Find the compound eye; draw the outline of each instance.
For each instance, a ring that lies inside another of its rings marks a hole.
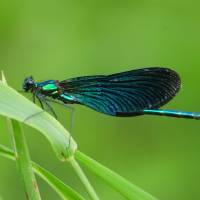
[[[34,88],[34,84],[33,77],[31,76],[29,77],[27,77],[24,81],[23,88],[25,91],[29,91],[33,86]]]
[[[29,80],[28,84],[31,85],[33,85],[34,81],[33,83],[33,80]]]

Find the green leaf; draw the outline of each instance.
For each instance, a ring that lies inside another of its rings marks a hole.
[[[74,154],[77,148],[77,144],[76,143],[64,127],[54,118],[46,112],[44,112],[41,108],[34,104],[16,91],[10,87],[5,84],[4,79],[4,75],[1,82],[0,80],[0,115],[2,115],[17,120],[35,128],[41,132],[49,141],[57,156],[60,160],[65,161]]]
[[[47,137],[56,153],[59,159],[63,161],[67,160],[67,159],[71,161],[75,152],[77,148],[77,145],[68,132],[64,128],[61,124],[50,115],[42,110],[37,106],[28,100],[11,88],[5,84],[5,78],[2,72],[2,80],[0,83],[0,114],[10,117],[34,127],[44,134],[43,135]],[[91,195],[92,185],[89,189],[89,180],[86,188]],[[92,194],[95,194],[94,190]]]
[[[39,176],[52,187],[63,200],[85,200],[83,197],[70,187],[68,186],[55,176],[47,170],[43,168],[39,165],[33,162],[32,163],[33,168],[35,172],[35,173]],[[15,160],[15,156],[13,151],[10,149],[2,145],[0,145],[0,155],[1,155],[12,160]]]
[[[79,151],[77,151],[75,155],[76,158],[88,169],[94,173],[102,179],[113,188],[120,193],[127,199],[132,200],[156,200],[156,198],[152,196],[138,187],[134,185],[116,173],[107,168],[89,157]]]
[[[39,200],[41,199],[37,183],[32,167],[29,153],[24,134],[20,125],[16,120],[12,120],[8,119],[8,123],[10,131],[14,141],[15,150],[15,154],[16,162],[21,178],[24,184],[27,199],[34,200]]]
[[[15,153],[16,162],[19,172],[22,182],[23,180],[25,190],[26,198],[32,200],[41,200],[39,190],[35,176],[34,172],[33,171],[29,152],[25,137],[21,126],[16,120],[12,120],[7,117],[7,122],[11,137],[12,137]],[[2,81],[6,86],[7,84],[7,83],[3,73],[2,74]]]
[[[89,195],[92,200],[99,200],[99,198],[95,191],[93,187],[90,183],[87,177],[84,173],[83,171],[76,160],[73,158],[71,159],[69,160],[71,161],[69,161],[73,168],[80,180],[83,184]]]
[[[15,156],[13,151],[9,148],[3,145],[0,145],[0,155],[7,158],[15,161]]]
[[[84,200],[84,198],[75,191],[68,186],[66,185],[59,179],[45,169],[39,166],[38,164],[34,163],[33,162],[33,166],[36,173],[52,187],[59,195],[62,199],[67,200]]]

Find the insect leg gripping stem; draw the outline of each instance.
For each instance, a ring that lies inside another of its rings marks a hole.
[[[69,109],[70,113],[70,122],[69,131],[71,134],[74,124],[74,116],[75,108],[74,108],[71,106],[70,106],[67,104],[60,102],[59,101],[48,98],[44,99],[47,101],[45,102],[51,102],[55,103],[59,105],[61,105],[68,109]]]
[[[69,109],[70,113],[70,120],[69,131],[70,133],[69,146],[70,147],[71,138],[73,126],[74,126],[74,116],[75,108],[73,108],[73,107],[61,102],[59,102],[59,101],[47,98],[46,97],[46,101],[55,103],[59,105],[61,105],[68,109]]]
[[[70,147],[72,135],[72,131],[74,124],[74,116],[75,108],[72,107],[68,105],[55,100],[49,99],[46,98],[46,101],[56,103],[63,106],[68,109],[69,109],[70,113],[70,122],[69,131],[70,135],[69,144],[68,143],[69,147]]]
[[[23,122],[25,122],[30,119],[36,116],[41,114],[46,111],[51,111],[51,112],[57,120],[57,116],[55,112],[51,106],[46,100],[47,99],[44,99],[36,95],[36,96],[38,99],[40,103],[41,107],[43,110],[33,114],[34,115],[31,115],[26,118],[25,118]],[[47,107],[47,109],[44,108],[43,104],[44,102]],[[33,98],[34,100],[34,97]]]
[[[70,122],[69,131],[70,135],[69,142],[68,146],[70,147],[71,141],[72,135],[71,137],[73,127],[74,125],[74,115],[75,109],[72,107],[66,104],[59,102],[55,100],[44,98],[43,98],[36,96],[37,97],[39,101],[42,106],[41,106],[43,110],[27,117],[28,118],[25,118],[23,122],[25,122],[34,117],[41,114],[46,111],[51,111],[51,112],[57,120],[57,118],[58,118],[55,112],[49,103],[50,102],[56,103],[65,107],[70,110]],[[44,102],[47,107],[47,109],[44,108],[43,104]]]

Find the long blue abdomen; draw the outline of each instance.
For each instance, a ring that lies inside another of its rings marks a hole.
[[[172,110],[153,110],[147,109],[143,111],[143,114],[153,115],[166,116],[170,117],[183,118],[196,119],[200,119],[200,111],[199,113],[197,112],[187,112]]]

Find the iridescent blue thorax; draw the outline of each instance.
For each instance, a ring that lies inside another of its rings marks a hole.
[[[35,85],[36,90],[39,90],[41,94],[44,94],[48,96],[53,96],[57,97],[55,96],[59,95],[59,90],[58,83],[54,80],[49,80],[41,82],[36,82]]]
[[[35,83],[35,87],[40,91],[40,93],[45,95],[48,96],[55,98],[65,103],[69,103],[70,102],[72,103],[75,99],[74,97],[67,93],[63,91],[63,89],[59,86],[59,82],[54,80],[46,80],[48,81],[39,82]]]
[[[46,81],[40,82],[36,82],[35,85],[36,87],[40,87],[45,89],[46,90],[50,89],[50,90],[56,87],[56,81],[54,80],[48,80]]]

